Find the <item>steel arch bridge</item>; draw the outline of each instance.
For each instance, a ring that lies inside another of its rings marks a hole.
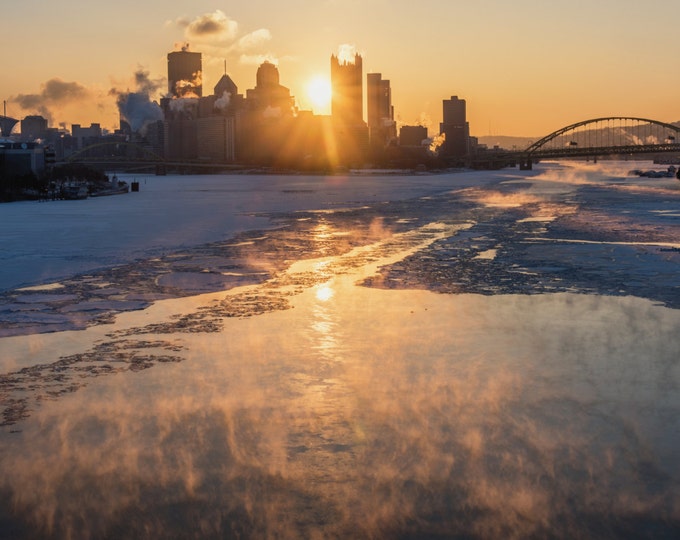
[[[128,142],[104,142],[90,145],[83,148],[68,156],[64,161],[68,163],[110,163],[114,162],[129,163],[150,163],[154,164],[166,162],[165,158],[146,147],[139,144]]]
[[[542,159],[561,158],[594,157],[617,154],[637,154],[667,152],[680,152],[680,127],[667,123],[646,118],[617,116],[591,119],[575,123],[555,131],[535,142],[521,152],[520,168],[530,169],[533,162]]]

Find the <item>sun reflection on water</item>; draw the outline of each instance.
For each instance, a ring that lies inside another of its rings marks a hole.
[[[335,294],[333,289],[326,284],[316,288],[316,299],[322,302],[325,302],[331,299]]]

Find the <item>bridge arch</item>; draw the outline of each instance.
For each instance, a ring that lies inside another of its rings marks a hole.
[[[591,128],[580,133],[603,131],[609,131],[609,133],[601,133],[599,140],[596,135],[588,140],[588,147],[607,148],[628,148],[632,146],[644,146],[663,145],[663,141],[671,141],[675,144],[676,136],[680,140],[680,127],[667,123],[651,119],[637,117],[618,116],[590,119],[572,124],[555,131],[528,146],[524,152],[530,157],[543,149],[547,148],[551,142],[558,141],[566,135],[574,135],[579,132],[579,128]],[[579,145],[578,141],[574,141],[570,139],[567,144]]]
[[[130,161],[130,155],[109,155],[87,156],[94,151],[100,150],[108,148],[118,150],[122,148],[137,153],[133,160],[138,161],[158,163],[162,163],[166,161],[164,157],[144,146],[136,143],[107,141],[108,142],[97,143],[87,146],[69,155],[65,160],[67,162],[81,162],[103,160],[109,161],[119,159],[122,161]]]

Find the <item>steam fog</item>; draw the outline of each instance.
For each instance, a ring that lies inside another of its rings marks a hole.
[[[295,178],[254,179],[273,189],[259,194],[243,180],[224,179],[231,191],[211,179],[167,180],[195,194],[212,185],[202,200],[230,198],[247,215],[259,207],[258,221],[225,221],[222,231],[187,232],[181,242],[166,243],[161,274],[135,255],[129,262],[138,282],[145,272],[178,288],[143,309],[119,311],[104,324],[91,320],[82,331],[49,331],[45,320],[30,333],[4,337],[0,394],[4,421],[0,433],[0,538],[30,537],[241,538],[672,538],[680,531],[680,504],[677,448],[680,442],[680,316],[677,283],[677,218],[671,217],[680,195],[673,183],[640,184],[641,179],[620,177],[614,168],[545,167],[537,173],[479,173],[405,178],[337,178],[311,188]],[[71,281],[5,293],[3,326],[46,313],[51,294],[81,313],[95,293],[84,293],[88,280],[113,302],[135,286],[106,268],[92,268],[79,279],[81,300],[63,298],[77,293]],[[217,264],[228,280],[201,295],[178,293],[185,281],[214,274]],[[44,306],[19,312],[17,301],[34,293]],[[607,272],[617,276],[618,292],[611,289]],[[210,244],[212,236],[226,235],[227,243]],[[201,220],[184,215],[179,221],[198,225]],[[216,248],[231,262],[216,262]],[[154,247],[139,242],[138,253]]]

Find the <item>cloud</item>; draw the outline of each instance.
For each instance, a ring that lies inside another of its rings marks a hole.
[[[184,29],[184,34],[187,39],[202,41],[207,40],[225,42],[233,41],[236,37],[238,33],[238,23],[225,15],[225,13],[218,9],[211,13],[207,13],[198,16],[191,20],[185,17],[178,18],[174,24]]]
[[[239,63],[247,65],[261,65],[263,62],[268,61],[273,64],[278,65],[278,61],[273,55],[269,54],[256,54],[250,55],[246,54],[242,54],[239,58]]]
[[[34,108],[40,105],[58,105],[68,103],[73,101],[90,97],[91,93],[86,87],[77,82],[67,82],[57,78],[53,78],[44,83],[39,94],[20,94],[9,99],[26,109]]]
[[[89,96],[90,92],[84,86],[77,82],[66,82],[57,78],[53,78],[46,82],[43,89],[43,94],[51,101],[56,103],[84,98]]]
[[[165,25],[181,28],[183,32],[184,42],[174,44],[176,48],[188,48],[191,43],[193,50],[200,50],[206,57],[206,61],[210,62],[211,57],[218,58],[222,61],[226,56],[239,57],[240,63],[248,65],[254,64],[258,65],[266,60],[277,62],[273,54],[264,51],[263,47],[272,40],[272,33],[264,27],[241,35],[238,22],[230,18],[220,9],[191,18],[187,17],[180,17],[172,21],[168,21]]]
[[[18,94],[20,95],[10,97],[10,101],[18,104],[22,107],[20,108],[28,110],[31,109],[36,109],[40,107],[44,106],[44,100],[41,95],[37,94]]]
[[[18,104],[23,110],[38,113],[45,117],[50,123],[53,119],[53,109],[82,100],[93,98],[93,92],[79,82],[73,81],[64,81],[58,78],[52,78],[41,85],[41,89],[39,93],[27,94],[20,94],[10,97],[9,101]]]
[[[271,40],[272,36],[269,30],[265,29],[259,29],[240,38],[237,44],[238,49],[245,51],[258,47]]]

